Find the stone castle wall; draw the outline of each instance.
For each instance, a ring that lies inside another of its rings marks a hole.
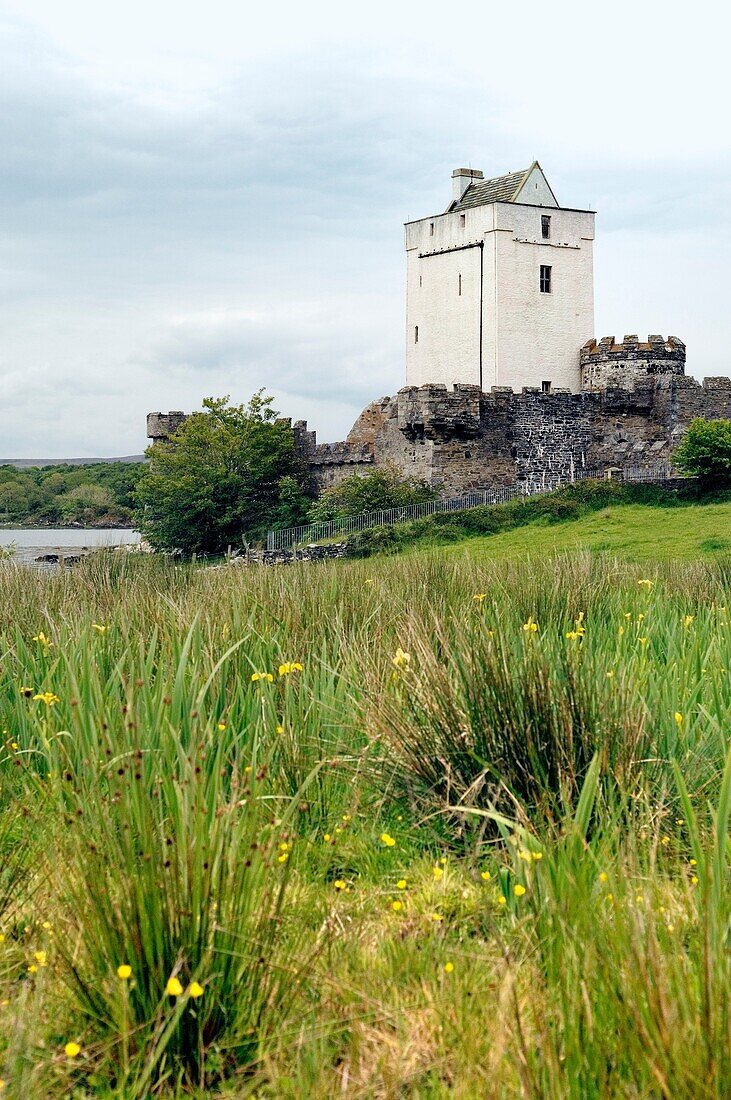
[[[685,347],[680,340],[653,336],[641,344],[634,336],[617,345],[612,338],[589,342],[581,351],[583,383],[581,392],[524,388],[520,393],[501,386],[484,393],[478,386],[434,384],[401,389],[395,397],[384,397],[366,407],[345,441],[320,445],[303,420],[292,425],[296,450],[310,472],[313,490],[320,491],[353,474],[392,462],[404,475],[422,479],[446,496],[455,496],[467,489],[517,485],[531,490],[586,471],[602,477],[607,470],[649,469],[668,462],[693,417],[731,419],[731,378],[706,378],[702,384],[684,375]],[[148,418],[148,436],[164,439],[184,418],[182,413],[152,413]]]

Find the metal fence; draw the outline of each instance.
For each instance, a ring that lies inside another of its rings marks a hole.
[[[526,482],[518,486],[485,488],[472,490],[457,498],[433,501],[360,514],[317,523],[267,532],[267,550],[287,549],[297,545],[313,543],[338,536],[344,536],[375,527],[405,522],[438,513],[458,512],[480,506],[502,503],[515,499],[544,494],[581,480],[592,479],[608,480],[615,471],[582,470],[563,477],[547,478]],[[658,483],[678,477],[671,466],[665,464],[651,467],[630,467],[617,472],[617,480]]]

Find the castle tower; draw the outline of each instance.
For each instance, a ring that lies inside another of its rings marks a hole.
[[[407,271],[406,385],[413,386],[431,383],[478,385],[487,390],[494,386],[581,389],[579,350],[593,335],[593,260],[594,212],[560,207],[537,161],[527,170],[488,180],[477,170],[457,169],[453,174],[453,200],[445,213],[405,224]]]

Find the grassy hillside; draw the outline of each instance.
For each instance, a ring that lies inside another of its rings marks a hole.
[[[407,551],[432,546],[446,547],[469,540],[470,548],[498,558],[584,549],[620,554],[633,560],[648,558],[693,560],[700,555],[731,551],[731,491],[703,497],[691,482],[679,490],[669,490],[656,486],[586,481],[553,493],[452,513],[437,514],[407,523],[371,529],[349,537],[350,553],[358,557]]]
[[[731,552],[731,503],[696,505],[673,509],[629,504],[605,508],[576,520],[567,520],[551,523],[539,520],[518,528],[486,537],[477,535],[469,540],[469,551],[496,559],[544,555],[567,550],[612,554],[632,561],[653,560],[693,560]],[[464,550],[466,544],[462,541],[443,548],[452,553]]]
[[[0,1070],[5,1098],[178,1098],[504,1100],[625,1097],[670,1100],[722,1100],[731,1083],[728,829],[731,812],[731,573],[720,559],[629,562],[590,554],[550,556],[539,542],[570,530],[559,523],[430,553],[268,569],[233,565],[205,570],[142,556],[104,555],[52,576],[0,565]],[[520,534],[535,552],[530,561],[491,560],[484,548]],[[644,511],[626,508],[638,540]],[[697,509],[657,512],[671,523]]]

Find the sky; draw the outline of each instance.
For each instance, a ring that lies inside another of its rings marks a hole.
[[[719,5],[701,0],[691,8],[622,0],[600,7],[567,0],[515,5],[408,3],[280,3],[63,0],[0,0],[0,456],[61,458],[142,453],[147,411],[199,408],[203,397],[227,394],[240,403],[265,386],[281,414],[308,421],[322,442],[343,438],[365,403],[401,388],[404,380],[404,222],[446,209],[454,167],[472,166],[494,176],[540,161],[562,206],[596,208],[595,283],[597,337],[627,333],[677,335],[688,344],[688,372],[697,377],[731,373],[731,318],[726,277],[731,249],[731,129],[728,125],[727,26]]]

